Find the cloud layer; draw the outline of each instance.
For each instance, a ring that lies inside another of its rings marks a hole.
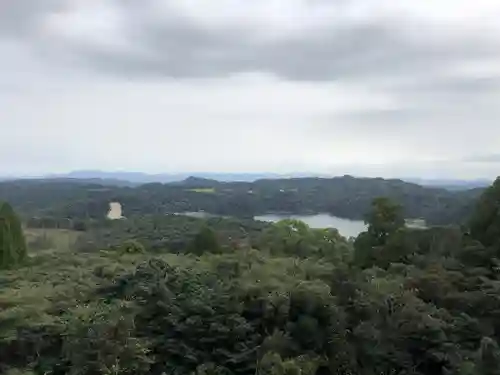
[[[35,3],[27,0],[6,0],[0,9],[0,122],[9,136],[0,139],[0,160],[16,155],[8,165],[0,165],[0,173],[38,173],[82,168],[137,169],[152,171],[207,170],[298,170],[409,175],[492,176],[499,170],[500,113],[500,3],[493,1],[440,0],[436,2],[397,2],[386,0],[256,0],[251,2],[240,0],[107,0],[47,0]]]

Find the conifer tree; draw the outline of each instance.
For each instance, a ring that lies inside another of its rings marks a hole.
[[[27,252],[25,239],[22,229],[21,223],[11,206],[7,203],[0,203],[0,268],[11,268],[21,263],[26,257]]]

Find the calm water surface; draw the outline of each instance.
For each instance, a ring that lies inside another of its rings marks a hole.
[[[361,232],[366,230],[366,226],[363,221],[357,220],[352,220],[341,218],[325,213],[326,214],[304,215],[288,215],[270,214],[255,216],[254,220],[270,222],[277,222],[286,219],[294,219],[302,221],[313,228],[336,228],[340,234],[346,237],[354,236],[355,237]],[[182,215],[198,218],[207,218],[216,217],[219,215],[215,215],[205,212],[183,212]]]
[[[357,220],[352,220],[341,218],[328,214],[304,215],[281,215],[269,214],[254,217],[255,220],[271,222],[275,222],[286,219],[294,219],[302,221],[313,228],[334,228],[338,229],[339,233],[345,237],[356,236],[361,232],[366,230],[366,226],[363,221]]]

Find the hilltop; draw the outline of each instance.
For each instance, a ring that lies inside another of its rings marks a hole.
[[[343,177],[329,178],[274,178],[262,179],[251,182],[229,182],[190,176],[184,180],[165,184],[153,183],[138,185],[109,184],[98,180],[62,179],[17,180],[0,182],[0,200],[9,201],[23,216],[51,216],[73,218],[102,218],[108,210],[110,201],[120,202],[124,208],[125,216],[135,215],[201,211],[222,215],[245,217],[270,213],[304,214],[325,213],[348,219],[362,219],[374,198],[385,196],[403,206],[405,217],[424,219],[431,224],[445,224],[458,223],[469,213],[476,199],[483,190],[479,188],[460,191],[451,191],[441,188],[428,187],[395,179]]]
[[[107,185],[126,186],[136,186],[149,183],[164,183],[181,182],[191,177],[213,180],[224,182],[253,182],[257,180],[268,179],[313,178],[332,178],[332,175],[306,172],[276,173],[265,172],[257,173],[240,173],[206,172],[164,173],[150,174],[141,172],[119,171],[85,170],[77,170],[67,173],[42,175],[36,178],[46,180],[73,180],[76,182],[80,181],[86,183],[98,183]],[[464,190],[476,188],[484,188],[490,185],[493,181],[490,179],[454,179],[422,178],[412,177],[410,176],[399,180],[424,186],[443,188],[449,190]],[[13,177],[5,178],[0,176],[0,181],[21,179]],[[24,177],[23,179],[34,179],[34,177]]]

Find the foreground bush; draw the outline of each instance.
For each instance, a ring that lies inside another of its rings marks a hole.
[[[17,266],[25,260],[27,252],[25,239],[23,233],[20,221],[10,205],[7,203],[0,203],[0,268],[11,268]]]

